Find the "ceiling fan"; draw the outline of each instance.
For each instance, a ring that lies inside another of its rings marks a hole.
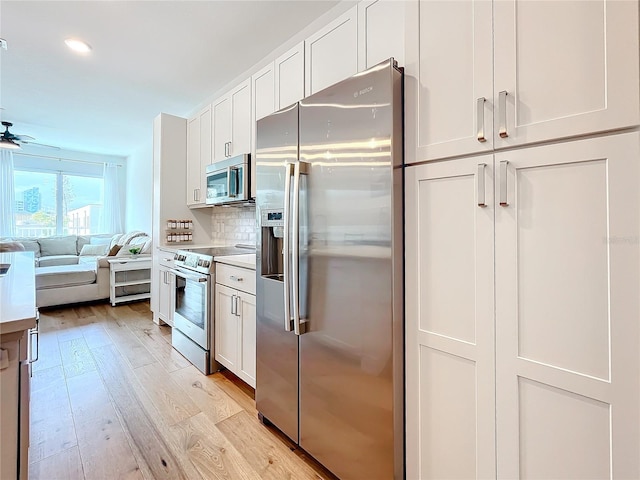
[[[0,133],[0,148],[16,149],[20,149],[22,144],[30,144],[43,146],[53,148],[59,148],[55,146],[37,143],[34,142],[35,138],[31,136],[27,135],[22,135],[14,134],[8,130],[14,125],[11,122],[3,121],[1,123],[5,128],[4,132]]]

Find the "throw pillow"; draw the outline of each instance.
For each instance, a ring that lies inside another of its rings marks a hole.
[[[80,251],[80,256],[96,256],[103,255],[106,253],[108,245],[104,244],[100,245],[95,245],[87,244],[82,247],[81,253]]]
[[[119,239],[121,238],[123,234],[115,234],[111,239],[109,245],[109,249],[113,248],[114,246],[118,244]]]
[[[40,246],[41,256],[66,255],[77,255],[77,238],[74,234],[69,236],[49,237],[37,239]]]
[[[109,251],[107,255],[108,256],[116,256],[122,247],[119,245],[114,245]]]

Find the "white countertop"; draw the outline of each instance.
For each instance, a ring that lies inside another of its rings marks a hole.
[[[11,264],[7,274],[0,276],[0,334],[12,333],[35,327],[36,323],[35,272],[33,252],[12,252],[8,253],[0,253],[0,264]]]
[[[243,254],[239,255],[233,255],[215,256],[214,259],[215,262],[236,266],[253,270],[257,269],[256,268],[256,254]]]

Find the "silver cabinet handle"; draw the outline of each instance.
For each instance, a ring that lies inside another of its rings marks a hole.
[[[500,191],[499,195],[500,199],[500,206],[508,206],[507,195],[507,168],[509,162],[505,160],[500,162]]]
[[[237,295],[235,297],[235,312],[236,316],[240,317],[241,316],[240,309],[240,297],[241,296]]]
[[[291,213],[291,178],[294,166],[291,162],[285,165],[286,170],[285,177],[284,202],[284,222],[283,243],[283,261],[284,305],[284,327],[285,331],[292,331],[291,319],[291,310],[290,306],[291,300],[291,284],[290,257]]]
[[[243,281],[243,277],[238,277],[234,275],[232,275],[231,274],[230,279],[234,281],[241,282]]]
[[[485,175],[486,165],[486,163],[478,164],[477,179],[477,202],[478,206],[482,207],[486,207],[485,192]]]
[[[228,142],[225,142],[224,147],[224,156],[227,157],[228,157]]]
[[[232,155],[232,142],[230,142],[232,141],[228,142],[228,156],[231,157]]]
[[[502,139],[508,137],[507,129],[506,124],[506,103],[507,91],[500,91],[499,94],[499,135]]]
[[[235,308],[235,295],[232,295],[231,299],[231,303],[230,308],[231,306],[231,314],[234,315],[235,315],[234,306]]]
[[[36,319],[36,324],[35,328],[29,331],[29,338],[30,348],[29,359],[28,363],[30,364],[34,363],[38,361],[39,355],[39,312],[37,312]],[[35,358],[32,354],[34,350],[33,347],[33,339],[35,336]]]
[[[484,129],[484,105],[486,101],[486,97],[481,97],[477,99],[477,140],[482,143],[486,141]]]

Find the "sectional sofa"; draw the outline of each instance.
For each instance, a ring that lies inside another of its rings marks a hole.
[[[130,255],[129,249],[135,246],[141,248],[141,253],[149,253],[151,249],[151,238],[143,232],[136,231],[125,234],[109,235],[92,235],[82,236],[72,235],[36,238],[23,238],[17,237],[0,239],[0,251],[4,242],[20,242],[26,251],[34,252],[36,267],[36,303],[38,307],[43,307],[107,299],[110,291],[109,255],[116,256]]]

